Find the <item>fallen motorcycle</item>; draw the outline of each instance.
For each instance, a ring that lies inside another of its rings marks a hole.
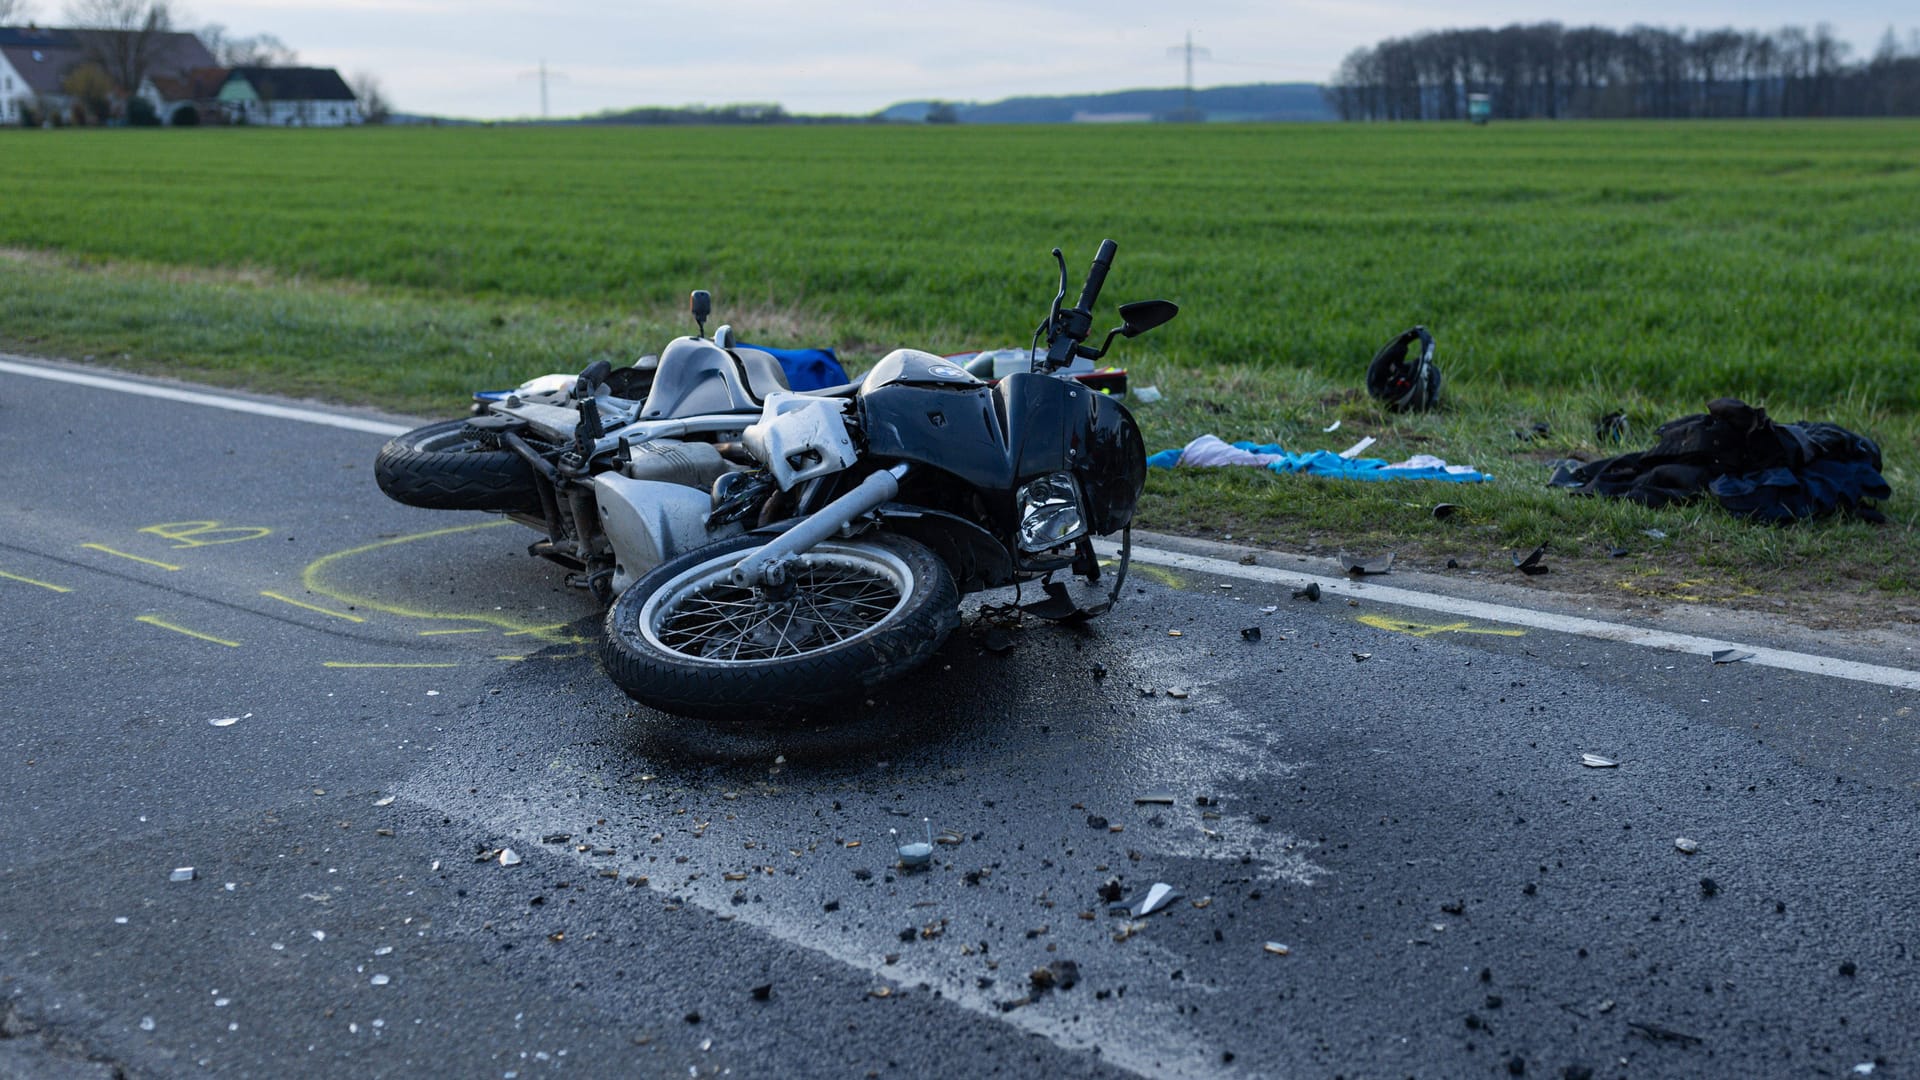
[[[374,466],[382,491],[403,504],[432,509],[491,511],[506,515],[546,535],[528,550],[565,567],[573,583],[590,588],[603,603],[677,547],[617,551],[607,532],[602,513],[648,516],[650,529],[628,534],[666,542],[691,534],[696,545],[708,542],[709,491],[731,474],[759,467],[738,442],[744,430],[758,419],[767,396],[789,392],[789,383],[772,353],[736,343],[730,326],[718,327],[711,341],[703,336],[712,305],[708,292],[695,291],[690,305],[700,334],[674,340],[661,353],[620,369],[599,360],[577,376],[556,374],[535,378],[504,394],[476,395],[475,416],[431,424],[392,439],[381,449]],[[844,398],[855,390],[849,385],[801,392]]]
[[[599,517],[614,556],[614,590],[600,655],[607,673],[633,699],[667,712],[719,720],[802,714],[911,670],[934,653],[958,623],[959,598],[983,590],[1038,581],[1043,597],[1020,608],[1044,619],[1069,620],[1101,614],[1117,600],[1130,552],[1130,522],[1145,479],[1141,434],[1123,404],[1066,376],[1076,360],[1100,360],[1118,336],[1132,337],[1172,320],[1178,307],[1160,299],[1120,305],[1121,324],[1091,347],[1092,312],[1117,248],[1103,241],[1074,306],[1066,308],[1067,262],[1055,248],[1060,284],[1045,320],[1035,329],[1030,366],[989,384],[939,355],[907,348],[889,353],[858,386],[811,394],[767,393],[758,418],[739,431],[739,447],[753,465],[719,475],[708,498],[687,487],[633,478],[625,465],[593,477]],[[697,354],[710,360],[718,386],[733,387],[724,349],[684,337],[662,354],[646,413],[669,377],[669,361]],[[1124,541],[1107,589],[1092,539],[1118,532]],[[1061,576],[1095,587],[1075,597]],[[665,419],[639,426],[655,435]]]

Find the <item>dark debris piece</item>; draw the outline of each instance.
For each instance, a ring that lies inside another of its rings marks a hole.
[[[1431,514],[1434,518],[1443,520],[1451,517],[1463,511],[1464,507],[1460,504],[1446,503],[1439,503],[1432,507]]]
[[[1292,593],[1292,599],[1305,599],[1312,602],[1318,602],[1321,597],[1321,591],[1318,583],[1310,583],[1303,588],[1296,590]]]
[[[1522,573],[1530,576],[1548,573],[1550,568],[1541,562],[1548,545],[1543,543],[1524,556],[1513,555],[1513,565]]]
[[[1637,1034],[1654,1042],[1669,1043],[1685,1046],[1696,1046],[1702,1044],[1704,1040],[1700,1037],[1670,1029],[1656,1024],[1628,1020],[1626,1026]]]
[[[1258,643],[1262,638],[1262,629],[1258,626],[1244,627],[1240,631],[1240,635],[1245,641]]]
[[[1601,417],[1595,424],[1595,438],[1597,442],[1624,442],[1629,436],[1630,428],[1625,414],[1620,411],[1613,411]]]
[[[769,1001],[773,987],[771,983],[766,983],[750,988],[750,994],[753,999],[757,1001]]]
[[[1630,554],[1630,550],[1622,546],[1616,546],[1609,549],[1608,554],[1610,558],[1623,558]]]
[[[1346,571],[1351,576],[1383,575],[1389,572],[1394,562],[1395,554],[1390,552],[1376,559],[1368,560],[1349,556],[1343,558]]]
[[[1124,888],[1117,877],[1110,877],[1097,889],[1097,894],[1100,899],[1108,903],[1114,903],[1120,901],[1124,894]]]

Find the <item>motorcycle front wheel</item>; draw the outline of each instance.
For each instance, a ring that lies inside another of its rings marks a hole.
[[[412,506],[433,509],[542,513],[542,503],[532,465],[512,451],[485,444],[461,419],[431,424],[391,439],[380,451],[375,462],[375,478],[381,490],[396,501]]]
[[[813,548],[790,574],[790,589],[773,591],[735,586],[727,573],[748,552],[764,544],[764,537],[739,537],[704,547],[663,563],[620,594],[608,612],[601,656],[607,673],[632,699],[665,712],[705,719],[778,719],[802,714],[906,672],[928,660],[958,623],[958,591],[945,563],[924,544],[885,533],[850,541],[830,541]]]

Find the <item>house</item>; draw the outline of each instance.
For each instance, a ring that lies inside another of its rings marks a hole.
[[[364,122],[355,95],[335,69],[295,67],[238,67],[231,69],[216,98],[232,122],[273,126],[348,126]]]
[[[215,124],[228,122],[225,111],[219,100],[219,95],[230,74],[230,69],[217,67],[196,69],[179,75],[153,75],[144,80],[138,94],[150,102],[162,124],[169,126],[185,124]]]
[[[213,67],[216,61],[195,35],[181,32],[151,33],[28,27],[0,27],[0,124],[19,124],[23,110],[31,110],[44,121],[73,119],[84,105],[68,93],[68,77],[104,52],[119,59],[104,66],[109,79],[116,77],[115,67],[132,66],[145,76],[176,77],[195,69]],[[124,107],[125,88],[117,88],[108,95],[114,107]],[[134,56],[143,63],[131,65]]]

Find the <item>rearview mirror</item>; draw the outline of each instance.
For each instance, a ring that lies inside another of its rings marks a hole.
[[[1177,305],[1169,301],[1155,299],[1122,304],[1118,311],[1124,323],[1118,332],[1124,336],[1130,338],[1165,324],[1179,314]]]
[[[710,293],[706,290],[695,290],[690,294],[689,309],[696,321],[700,333],[704,335],[704,323],[711,314],[712,304]]]

